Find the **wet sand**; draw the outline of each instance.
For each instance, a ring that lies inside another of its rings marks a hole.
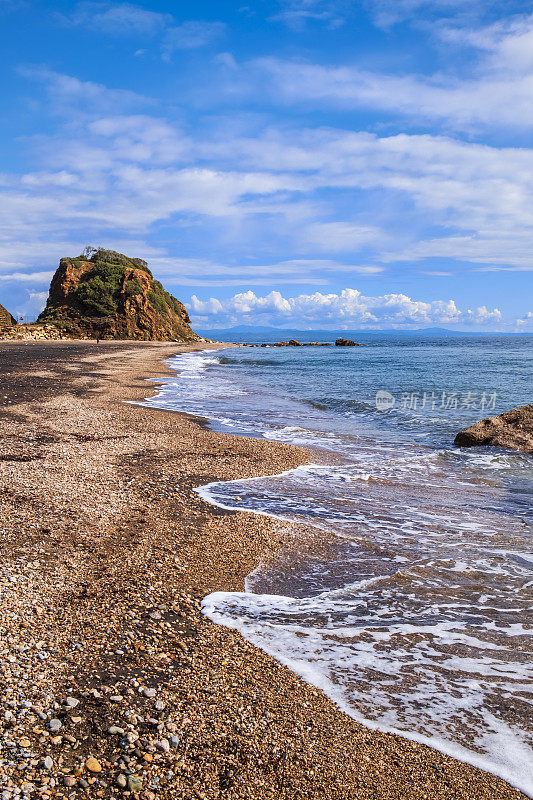
[[[295,533],[294,526],[243,512],[229,513],[204,503],[192,488],[212,481],[276,473],[309,460],[306,451],[281,444],[214,433],[193,417],[124,403],[148,396],[155,387],[145,379],[167,375],[163,359],[181,351],[207,347],[125,342],[30,342],[0,342],[0,513],[2,568],[0,575],[1,724],[0,781],[4,800],[21,796],[55,798],[128,796],[145,798],[291,798],[417,798],[520,798],[524,796],[495,777],[418,744],[390,735],[371,732],[344,715],[331,701],[233,631],[215,626],[199,612],[200,599],[213,590],[241,591],[245,575]]]

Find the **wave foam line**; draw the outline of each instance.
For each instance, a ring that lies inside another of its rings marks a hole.
[[[487,757],[469,750],[456,743],[436,737],[429,737],[412,732],[384,726],[364,717],[345,700],[342,691],[308,662],[290,657],[275,649],[256,641],[247,634],[246,626],[239,619],[226,616],[217,611],[217,605],[232,596],[239,596],[239,593],[215,592],[205,597],[202,602],[202,612],[215,623],[239,631],[246,639],[298,675],[305,681],[321,690],[346,714],[368,729],[397,735],[401,737],[430,747],[446,755],[485,771],[498,776],[533,799],[533,786],[527,773],[521,774],[517,768],[519,764],[528,762],[529,753],[524,745],[523,751],[512,736],[504,730],[506,726],[494,719],[494,727],[499,727],[501,750],[512,756],[509,760],[515,764],[513,769],[509,766],[492,762]],[[243,511],[292,523],[299,523],[293,518],[254,509],[249,509],[241,505],[230,505],[214,499],[209,490],[216,485],[232,483],[236,484],[284,476],[296,470],[322,466],[317,464],[309,464],[302,467],[293,468],[274,475],[266,475],[228,481],[216,481],[195,489],[201,498],[212,505],[231,511]],[[320,525],[306,520],[304,524],[320,529]],[[199,355],[211,351],[197,351]]]
[[[520,746],[515,735],[508,732],[504,724],[493,717],[493,726],[498,734],[500,752],[508,753],[508,760],[516,766],[493,762],[490,758],[470,750],[457,743],[434,736],[428,736],[379,724],[363,716],[346,701],[340,689],[308,662],[293,658],[276,649],[254,639],[239,618],[232,618],[217,611],[217,604],[246,593],[213,592],[202,600],[202,612],[215,623],[239,631],[243,637],[301,677],[305,681],[323,691],[339,708],[342,712],[369,729],[397,735],[411,741],[428,746],[446,755],[497,776],[521,791],[529,798],[533,798],[533,784],[526,768],[521,772],[517,765],[529,763],[530,751],[527,745]],[[300,522],[291,517],[246,507],[241,504],[229,504],[215,499],[211,493],[211,488],[218,485],[239,484],[282,477],[298,470],[302,471],[323,466],[313,463],[289,469],[277,474],[225,481],[216,481],[194,489],[203,500],[222,509],[233,511],[243,511],[295,524],[303,524],[322,530],[322,526],[311,521]]]
[[[493,762],[486,756],[471,751],[459,744],[443,739],[385,726],[368,719],[354,709],[345,699],[340,689],[330,680],[313,667],[309,662],[291,657],[276,649],[254,639],[239,618],[233,618],[218,612],[217,606],[232,598],[242,596],[247,593],[215,592],[203,598],[201,606],[202,612],[215,623],[237,631],[251,643],[298,675],[309,684],[321,690],[338,706],[341,711],[368,729],[397,735],[403,738],[429,747],[455,759],[497,776],[521,791],[529,798],[533,798],[533,785],[526,766],[521,775],[520,764],[528,764],[531,750],[526,746],[520,747],[516,740],[516,736],[507,732],[506,726],[492,717],[493,727],[499,731],[499,742],[501,750],[508,755],[508,760],[514,764],[514,768],[505,764]],[[284,599],[276,596],[277,600]]]

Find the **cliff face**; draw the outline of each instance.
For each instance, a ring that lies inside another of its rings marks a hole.
[[[198,341],[200,337],[192,331],[188,314],[183,304],[163,289],[162,285],[154,279],[145,262],[140,259],[133,259],[113,251],[98,249],[88,256],[61,259],[59,267],[53,277],[46,307],[38,318],[39,322],[53,323],[68,336],[113,338],[122,339]]]
[[[0,304],[0,328],[9,328],[17,324],[17,320]]]

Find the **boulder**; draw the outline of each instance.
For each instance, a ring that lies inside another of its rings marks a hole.
[[[533,453],[533,404],[528,404],[511,410],[498,416],[486,418],[459,432],[455,438],[454,444],[461,447],[484,446],[500,447],[515,450],[526,453]]]
[[[288,342],[289,347],[290,346],[301,346],[301,344],[298,340],[292,339]]]
[[[348,339],[340,338],[335,341],[335,345],[338,346],[365,346],[354,341]]]

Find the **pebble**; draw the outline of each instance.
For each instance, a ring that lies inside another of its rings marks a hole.
[[[53,768],[53,760],[50,756],[46,756],[44,760],[44,765],[45,769],[50,770]]]
[[[102,771],[102,767],[98,760],[93,757],[89,757],[85,763],[86,768],[91,772],[98,773]]]
[[[130,792],[136,793],[140,792],[142,788],[142,780],[138,776],[134,775],[129,775],[127,781],[127,785]]]
[[[46,422],[58,437],[49,447],[54,466],[72,458],[72,469],[52,471],[41,469],[41,462],[20,466],[12,506],[15,545],[23,549],[10,564],[23,564],[28,552],[44,556],[27,583],[23,574],[7,591],[21,593],[17,607],[10,593],[2,606],[2,681],[8,688],[0,715],[0,800],[155,800],[200,800],[210,797],[273,800],[304,798],[364,800],[379,796],[401,800],[519,800],[495,776],[485,779],[495,785],[492,793],[470,769],[424,749],[375,734],[359,735],[351,721],[309,699],[320,694],[299,687],[298,680],[230,632],[203,622],[194,596],[176,590],[173,553],[181,507],[184,515],[183,561],[184,583],[195,585],[195,597],[205,593],[204,541],[200,547],[200,563],[194,562],[196,525],[210,519],[206,530],[220,565],[210,565],[210,581],[216,590],[219,572],[229,566],[234,581],[240,574],[242,550],[249,568],[264,544],[248,546],[254,534],[234,517],[214,518],[194,500],[183,502],[175,492],[175,473],[183,468],[180,447],[191,450],[191,459],[197,464],[196,425],[191,440],[168,438],[172,494],[172,520],[169,527],[124,549],[120,560],[109,556],[119,548],[120,533],[108,542],[108,518],[130,513],[124,487],[113,487],[116,454],[145,450],[153,434],[141,432],[134,442],[116,442],[106,433],[112,410],[99,411],[99,429],[91,431],[93,399],[86,410],[84,399],[54,401]],[[57,607],[55,589],[78,596],[80,579],[89,580],[78,604]],[[220,480],[241,470],[228,449]],[[143,481],[168,468],[158,462],[155,470],[142,458]],[[98,773],[88,768],[91,753],[100,759]],[[109,563],[109,572],[100,571],[101,553]],[[216,541],[219,521],[223,535],[221,552]],[[77,440],[93,432],[85,450]],[[129,541],[129,520],[124,519],[125,543]],[[175,426],[170,414],[159,425]],[[44,495],[42,505],[25,501]],[[246,475],[253,468],[243,457]],[[158,496],[154,496],[154,511],[159,514]],[[278,545],[278,532],[274,529],[272,544]],[[8,464],[7,478],[18,467]],[[109,494],[97,495],[104,483]],[[43,415],[38,411],[36,435]],[[152,504],[143,494],[141,506]],[[193,474],[207,474],[204,465]],[[45,756],[54,763],[46,770]],[[274,457],[268,468],[279,465]]]

